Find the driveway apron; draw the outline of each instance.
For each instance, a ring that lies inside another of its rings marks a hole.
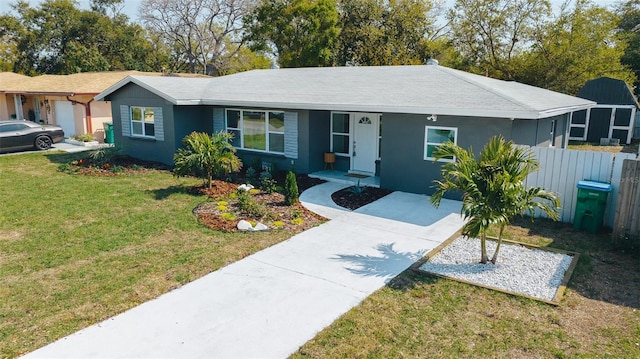
[[[443,200],[439,209],[432,208],[427,196],[396,192],[355,211],[344,210],[331,201],[330,194],[346,186],[333,183],[325,183],[305,191],[300,198],[304,206],[332,220],[254,254],[121,314],[68,336],[25,356],[29,358],[59,357],[160,358],[285,358],[323,329],[461,228],[460,202]]]

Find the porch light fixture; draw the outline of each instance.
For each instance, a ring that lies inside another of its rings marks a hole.
[[[437,120],[437,115],[435,114],[433,114],[427,117],[428,122],[429,121],[436,122]]]

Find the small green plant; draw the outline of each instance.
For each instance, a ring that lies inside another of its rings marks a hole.
[[[217,210],[222,211],[226,211],[228,209],[227,206],[222,205],[218,205],[216,208]]]
[[[121,152],[121,147],[117,146],[112,147],[101,147],[97,149],[93,150],[88,153],[89,158],[93,161],[96,165],[101,166],[106,163],[111,162],[113,158]]]
[[[257,173],[254,167],[248,167],[245,173],[246,181],[251,184],[254,184],[256,181],[257,177]]]
[[[285,222],[280,221],[276,221],[274,222],[273,222],[272,226],[277,229],[283,228],[285,224],[283,223]]]
[[[358,179],[354,186],[350,187],[349,190],[352,193],[357,195],[361,194],[365,191],[366,187],[367,186],[361,186],[360,183],[360,179]]]
[[[124,171],[125,169],[125,167],[117,165],[110,167],[111,172],[115,173],[119,173]]]
[[[84,134],[79,134],[71,137],[71,139],[82,142],[91,142],[95,140],[95,139],[92,134],[86,133]]]
[[[77,166],[77,161],[76,164],[70,163],[63,163],[59,164],[58,169],[59,173],[60,172],[71,174],[78,172],[79,168]]]
[[[292,219],[291,223],[297,226],[304,224],[304,220],[301,218],[296,218]]]
[[[265,192],[270,194],[277,191],[277,182],[273,178],[272,172],[269,170],[265,170],[260,173],[260,188]]]
[[[221,215],[222,218],[228,221],[234,221],[236,220],[236,216],[234,214],[227,212],[223,213]]]
[[[238,204],[239,207],[242,212],[250,216],[257,218],[261,218],[268,214],[267,208],[263,205],[259,203],[253,198],[251,194],[244,190],[240,189],[235,193],[237,194]]]
[[[297,203],[299,195],[296,177],[292,171],[288,171],[285,181],[285,202],[288,206]]]

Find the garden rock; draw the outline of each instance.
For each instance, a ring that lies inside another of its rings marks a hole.
[[[250,222],[249,222],[245,220],[242,220],[238,222],[237,227],[240,230],[246,231],[250,231],[253,230],[253,227]]]
[[[258,231],[267,230],[268,228],[267,226],[262,223],[258,222],[254,227],[254,230]]]
[[[248,191],[254,188],[254,186],[250,184],[243,184],[239,186],[238,185],[238,189],[246,191]]]
[[[254,226],[251,225],[251,223],[245,220],[242,220],[238,222],[237,227],[239,230],[246,231],[262,231],[270,229],[265,225],[259,222]]]

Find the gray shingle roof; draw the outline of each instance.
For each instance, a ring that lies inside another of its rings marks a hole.
[[[157,78],[131,76],[98,95],[95,99],[103,99],[128,82],[134,82],[177,105],[197,104],[319,110],[408,113],[532,119],[548,117],[590,107],[596,104],[591,101],[515,82],[503,81],[435,65],[416,66],[342,67],[256,70],[210,79]]]

